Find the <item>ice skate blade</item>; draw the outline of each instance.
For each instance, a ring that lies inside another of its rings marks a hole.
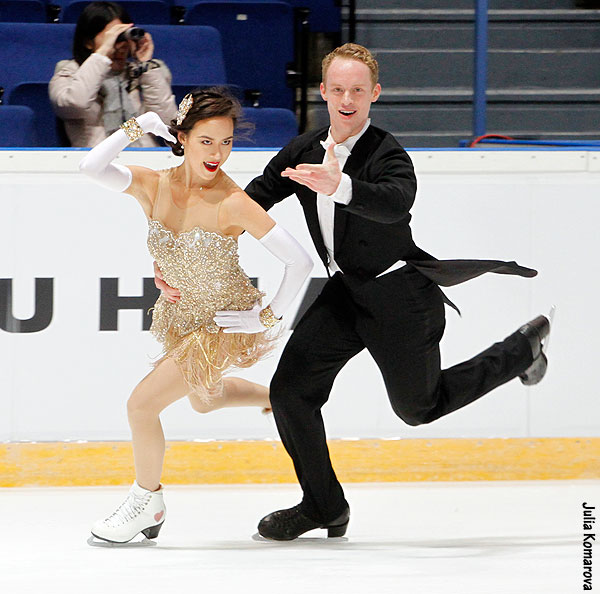
[[[552,305],[549,312],[547,316],[546,316],[549,321],[550,325],[550,332],[542,344],[542,351],[547,357],[549,347],[550,339],[554,329],[553,326],[557,307],[556,305]]]
[[[252,535],[252,540],[263,543],[269,543],[278,546],[307,546],[317,544],[331,545],[348,542],[349,538],[344,536],[338,537],[313,537],[301,536],[291,540],[278,540],[265,538],[258,532]]]
[[[151,547],[156,546],[157,542],[144,537],[142,540],[125,542],[123,543],[112,542],[100,539],[91,534],[86,543],[90,546],[104,548],[128,548]]]

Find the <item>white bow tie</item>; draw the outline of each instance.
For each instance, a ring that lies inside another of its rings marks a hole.
[[[339,159],[341,158],[348,157],[352,152],[345,146],[341,144],[335,144],[334,151],[335,156]],[[331,140],[319,141],[325,150],[327,150],[331,144],[334,144]]]

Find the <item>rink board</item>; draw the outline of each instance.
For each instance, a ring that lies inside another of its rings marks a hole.
[[[560,477],[570,458],[579,453],[592,463],[599,452],[577,444],[562,451],[563,437],[594,445],[600,435],[596,337],[600,334],[600,317],[595,315],[600,287],[596,261],[600,246],[597,223],[600,218],[600,153],[587,151],[543,151],[447,150],[410,152],[420,182],[411,224],[417,244],[440,258],[488,258],[514,260],[541,271],[534,280],[489,274],[446,291],[463,312],[462,318],[447,309],[447,330],[441,345],[444,367],[460,362],[509,334],[530,318],[556,304],[558,308],[547,376],[539,386],[528,389],[515,380],[466,408],[429,425],[408,427],[393,415],[380,374],[367,352],[356,356],[340,373],[323,413],[330,439],[360,440],[371,453],[388,439],[401,438],[401,444],[430,442],[433,449],[448,450],[447,440],[506,438],[504,443],[556,438],[547,456],[540,452],[537,464]],[[145,244],[146,224],[136,201],[93,185],[76,171],[83,151],[0,151],[0,205],[5,225],[0,236],[0,278],[6,298],[7,283],[11,282],[10,315],[25,322],[44,308],[34,297],[52,295],[52,319],[40,330],[28,332],[6,331],[9,317],[5,309],[0,330],[0,442],[6,442],[1,459],[6,471],[15,454],[26,474],[63,449],[77,459],[76,441],[98,442],[94,465],[129,439],[125,405],[128,395],[161,350],[142,325],[147,313],[141,308],[104,315],[105,329],[100,328],[107,297],[140,297],[153,270]],[[241,448],[232,476],[248,467],[246,462],[276,446],[254,440],[278,440],[273,420],[252,409],[225,410],[199,417],[184,400],[164,411],[162,419],[167,439],[185,443],[179,447],[196,461],[195,447]],[[241,264],[269,296],[275,294],[283,267],[249,237],[241,237]],[[318,284],[326,275],[316,256],[298,202],[293,198],[273,208],[271,214],[306,246],[316,263],[311,277]],[[235,151],[225,169],[242,186],[263,170],[273,151]],[[299,310],[307,304],[304,290],[288,312],[285,338],[273,357],[238,375],[267,384]],[[165,151],[125,151],[119,161],[160,168],[176,164],[180,161]],[[372,454],[373,471],[377,476],[380,459]],[[281,476],[291,477],[288,461]],[[459,474],[469,465],[451,466]],[[506,454],[510,464],[521,455]],[[219,480],[227,480],[225,463]],[[413,478],[423,469],[407,470]],[[39,445],[38,454],[26,453]]]

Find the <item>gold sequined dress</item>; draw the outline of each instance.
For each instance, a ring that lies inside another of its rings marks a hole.
[[[254,287],[239,264],[236,238],[205,229],[198,225],[180,232],[173,232],[155,217],[169,201],[169,179],[173,170],[162,172],[152,217],[149,221],[148,246],[150,253],[157,263],[167,284],[180,290],[181,299],[172,304],[161,294],[153,308],[153,319],[150,331],[163,345],[164,356],[172,358],[180,365],[186,380],[193,391],[207,401],[220,393],[223,373],[231,367],[249,367],[270,351],[273,345],[273,338],[263,333],[248,334],[238,333],[225,333],[213,321],[216,311],[233,310],[248,310],[260,303],[264,294]]]

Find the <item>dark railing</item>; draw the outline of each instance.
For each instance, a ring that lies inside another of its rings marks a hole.
[[[309,55],[309,20],[310,10],[305,7],[296,7],[294,10],[295,49],[294,47],[294,62],[289,64],[287,70],[287,77],[288,85],[294,90],[294,110],[298,116],[298,125],[300,134],[305,132],[307,127],[308,101]]]
[[[356,0],[348,0],[348,42],[355,42],[356,36]]]
[[[488,0],[475,0],[475,26],[474,67],[473,96],[473,135],[477,137],[485,135],[487,126],[486,119],[487,66],[488,30]]]
[[[298,9],[299,27],[300,78],[300,93],[299,116],[299,130],[302,135],[306,130],[307,124],[308,102],[309,58],[309,9]]]

